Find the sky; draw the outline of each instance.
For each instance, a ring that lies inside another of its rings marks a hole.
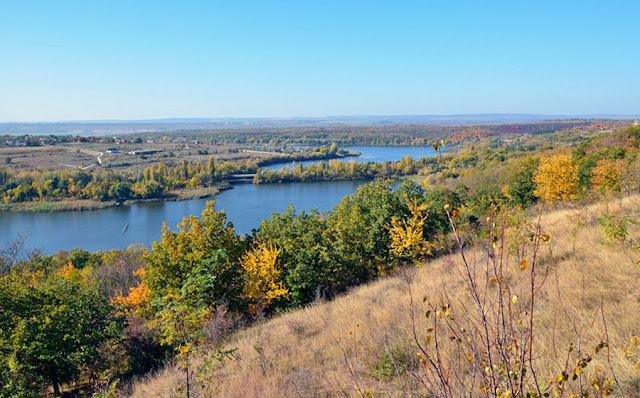
[[[270,1],[186,1],[100,1],[18,1],[0,0],[0,122],[166,118],[185,117],[309,117],[366,115],[420,115],[498,113],[575,114],[640,114],[640,32],[637,27],[640,0],[468,1],[449,0],[397,1]]]

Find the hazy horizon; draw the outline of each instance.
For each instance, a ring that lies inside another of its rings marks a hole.
[[[315,116],[303,116],[239,117],[228,116],[222,117],[174,117],[119,119],[99,119],[43,120],[14,120],[0,121],[0,124],[77,124],[85,123],[89,124],[112,123],[185,123],[236,121],[294,121],[317,120],[356,120],[360,119],[369,120],[397,120],[404,119],[408,120],[423,119],[449,119],[456,120],[472,118],[486,118],[490,120],[496,120],[502,117],[512,119],[517,122],[524,121],[528,118],[538,120],[557,120],[574,118],[579,119],[634,119],[640,117],[640,112],[636,114],[542,114],[521,112],[507,113],[488,112],[486,113],[477,113],[429,114],[399,114],[389,115],[385,114],[371,115],[337,115]]]
[[[209,130],[304,128],[319,128],[368,126],[372,127],[420,125],[424,126],[487,125],[525,123],[572,119],[587,120],[605,119],[610,120],[637,120],[637,116],[629,115],[555,115],[515,114],[478,114],[474,115],[428,115],[336,116],[313,118],[190,118],[168,119],[128,120],[59,121],[55,122],[0,122],[0,135],[72,135],[94,135],[125,134],[154,131]]]

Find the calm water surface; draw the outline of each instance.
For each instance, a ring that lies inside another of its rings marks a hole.
[[[398,161],[407,156],[412,156],[416,161],[421,157],[432,157],[438,155],[432,147],[422,147],[400,146],[396,147],[364,146],[352,146],[343,148],[350,151],[361,152],[361,156],[344,158],[340,161],[347,162],[353,160],[359,163],[390,161]],[[263,167],[264,169],[275,170],[279,170],[287,166],[292,167],[292,162],[278,163]],[[301,163],[305,166],[324,162],[320,160],[307,161],[297,162],[296,165]]]
[[[28,244],[32,248],[40,248],[46,253],[53,253],[61,249],[68,250],[78,247],[90,251],[119,248],[125,248],[131,244],[140,243],[147,246],[160,238],[163,220],[174,230],[183,217],[189,215],[200,215],[208,199],[199,199],[186,201],[149,203],[103,209],[94,211],[47,213],[18,213],[0,212],[0,244],[4,244],[22,234],[29,234]],[[301,183],[259,185],[241,184],[216,196],[216,209],[225,211],[229,221],[233,222],[237,233],[250,233],[253,228],[257,228],[262,220],[270,217],[272,213],[285,211],[289,203],[293,203],[297,210],[308,210],[316,206],[320,211],[329,210],[345,196],[354,192],[357,187],[365,181],[342,181],[336,182]],[[123,232],[127,224],[127,231]]]
[[[0,247],[22,234],[29,234],[28,247],[41,249],[47,254],[78,247],[90,251],[123,248],[138,243],[148,246],[160,238],[162,222],[166,221],[170,228],[175,229],[184,216],[201,214],[208,199],[140,204],[93,211],[49,213],[18,213],[0,212]],[[274,212],[283,212],[291,202],[297,210],[308,210],[315,207],[322,211],[329,210],[345,196],[354,192],[358,186],[367,181],[337,181],[332,182],[298,183],[254,185],[241,183],[215,197],[217,210],[225,210],[229,221],[234,224],[237,233],[249,233]],[[436,155],[432,148],[416,147],[350,147],[346,149],[362,152],[362,156],[353,159],[359,162],[388,160],[395,161],[409,155],[416,158]],[[277,169],[286,165],[271,165]]]

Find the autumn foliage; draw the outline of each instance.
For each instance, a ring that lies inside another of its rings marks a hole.
[[[568,155],[557,155],[555,156],[542,158],[537,172],[535,173],[534,180],[537,185],[535,192],[536,196],[552,202],[560,200],[566,200],[574,197],[577,192],[578,175],[576,166]]]
[[[251,306],[257,308],[270,305],[271,303],[288,294],[288,290],[281,281],[281,270],[277,263],[280,250],[273,245],[269,245],[262,242],[256,244],[253,250],[247,252],[242,258],[241,262],[245,278],[245,293],[252,303]]]
[[[614,161],[606,159],[602,159],[597,162],[597,166],[592,169],[591,183],[594,188],[602,192],[611,191],[620,191],[622,187],[622,180],[625,169],[624,160],[618,160]]]
[[[411,214],[409,218],[401,220],[395,218],[391,220],[391,224],[389,230],[392,241],[391,246],[391,252],[399,258],[403,259],[418,260],[430,253],[430,244],[426,240],[424,234],[424,225],[425,221],[428,216],[427,207],[425,203],[419,205],[415,202],[408,202],[408,206]]]
[[[122,309],[120,313],[131,315],[136,312],[143,310],[149,307],[150,302],[149,297],[149,291],[147,286],[144,281],[139,281],[137,286],[130,288],[129,294],[125,297],[121,292],[111,299],[113,304]],[[142,267],[132,273],[136,276],[143,277],[145,273],[145,269]]]

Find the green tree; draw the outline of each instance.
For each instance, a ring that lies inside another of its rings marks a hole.
[[[393,218],[402,218],[410,212],[403,203],[392,190],[390,181],[378,180],[369,184],[361,185],[354,194],[346,197],[333,209],[328,218],[328,226],[325,233],[325,241],[330,242],[327,246],[328,255],[331,260],[329,273],[327,277],[328,291],[330,295],[342,292],[348,288],[367,281],[377,276],[388,272],[391,265],[392,255],[389,250],[391,243],[388,227]]]
[[[426,191],[425,197],[427,217],[423,224],[424,226],[424,237],[428,240],[436,234],[449,232],[451,229],[450,223],[444,206],[447,205],[444,189],[440,187],[434,187]],[[462,202],[458,193],[452,190],[447,190],[446,195],[448,195],[449,201],[452,208],[451,210],[455,210],[461,206]]]
[[[70,251],[67,259],[72,263],[74,267],[79,268],[83,268],[86,266],[94,267],[101,264],[101,260],[100,255],[96,253],[92,253],[78,248],[75,248]]]
[[[290,205],[284,213],[273,214],[271,218],[263,221],[258,230],[258,238],[262,241],[275,246],[280,250],[279,256],[283,269],[281,276],[290,294],[290,304],[295,306],[311,302],[319,295],[323,295],[326,290],[326,276],[330,261],[327,255],[327,245],[324,240],[323,234],[326,227],[326,222],[321,214],[316,211],[296,213],[294,207]]]
[[[540,162],[539,158],[528,157],[522,160],[515,171],[510,177],[507,182],[507,194],[512,203],[526,207],[533,203],[536,198],[534,193],[536,186],[534,180],[535,173],[539,166]]]
[[[151,301],[164,298],[168,294],[174,294],[181,288],[192,271],[218,256],[217,250],[225,250],[225,258],[211,263],[210,271],[214,278],[208,286],[203,286],[207,304],[212,307],[222,304],[235,308],[239,308],[242,289],[242,278],[240,270],[239,259],[244,250],[244,243],[236,236],[233,226],[227,222],[225,213],[214,210],[214,201],[209,201],[202,213],[201,217],[193,216],[187,217],[178,225],[179,231],[171,231],[164,223],[161,241],[154,243],[152,249],[145,256],[147,262],[143,279],[148,287]]]
[[[220,344],[213,346],[207,344],[205,329],[215,309],[211,307],[208,295],[211,286],[218,284],[216,267],[223,264],[225,256],[224,251],[216,250],[205,260],[192,269],[184,279],[182,287],[153,302],[155,308],[155,317],[152,324],[157,327],[161,335],[161,343],[175,348],[177,353],[178,365],[184,370],[186,378],[186,386],[185,390],[187,398],[191,397],[192,377],[206,371],[206,363],[215,359],[222,361],[236,350],[224,350]],[[194,370],[194,361],[195,357],[205,357],[205,365]]]
[[[112,198],[121,201],[128,199],[131,195],[131,191],[130,187],[127,183],[123,182],[117,182],[111,186],[108,190],[108,195]]]
[[[106,295],[102,294],[96,285],[63,277],[53,277],[42,283],[33,284],[33,277],[5,277],[0,282],[0,353],[0,371],[5,377],[0,379],[5,385],[1,391],[9,391],[6,395],[0,392],[0,396],[19,396],[39,394],[45,384],[52,385],[55,394],[59,396],[61,385],[77,380],[86,368],[95,372],[102,367],[101,350],[109,341],[121,336],[124,320],[114,315]]]
[[[215,181],[215,173],[216,169],[215,165],[215,161],[213,157],[214,156],[210,156],[207,165],[207,173],[211,182]]]

